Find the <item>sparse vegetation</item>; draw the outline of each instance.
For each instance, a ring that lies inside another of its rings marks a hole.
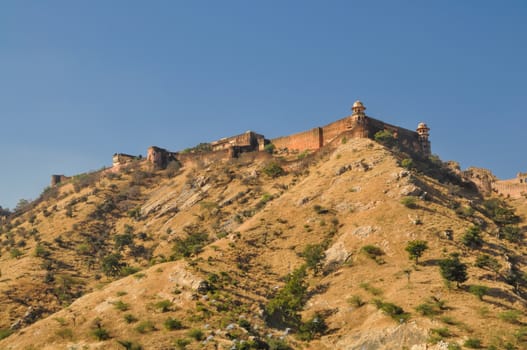
[[[418,258],[420,258],[424,252],[428,249],[428,245],[426,241],[420,240],[411,240],[413,241],[409,241],[405,249],[408,253],[410,259],[414,259],[416,266],[418,263]]]
[[[385,261],[381,258],[384,254],[384,251],[380,248],[374,245],[366,245],[361,248],[361,252],[363,253],[369,258],[375,261],[379,264],[383,264],[384,262]]]
[[[170,317],[164,321],[164,327],[168,330],[175,330],[182,329],[183,327],[182,322],[178,320]]]
[[[417,206],[417,201],[416,197],[410,196],[406,196],[401,199],[401,204],[402,204],[406,207],[411,209],[415,209],[419,206]]]
[[[380,299],[374,299],[372,302],[377,308],[382,311],[396,321],[401,322],[406,322],[409,318],[411,314],[404,312],[404,310],[400,307],[395,304],[389,302],[385,302]]]
[[[270,162],[262,169],[263,173],[272,178],[276,178],[285,175],[285,171],[284,170],[278,163],[274,162]]]
[[[468,279],[467,272],[467,265],[461,262],[458,254],[452,254],[450,257],[439,261],[440,272],[445,281],[450,282],[456,282],[457,287]]]
[[[479,300],[483,300],[483,298],[487,293],[489,289],[487,286],[479,285],[471,285],[469,288],[470,293],[471,293],[478,297]]]
[[[158,330],[157,329],[152,321],[148,320],[143,321],[139,322],[135,328],[136,331],[142,334],[148,333],[154,331]]]

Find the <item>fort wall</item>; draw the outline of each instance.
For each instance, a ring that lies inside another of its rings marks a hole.
[[[502,180],[492,183],[492,190],[500,194],[513,198],[520,198],[527,195],[527,183],[521,182],[520,184],[519,179],[514,179],[510,180]]]
[[[278,149],[299,150],[297,151],[310,150],[316,150],[322,147],[324,138],[323,137],[323,132],[322,128],[317,127],[317,128],[287,136],[276,138],[271,140],[271,143]]]

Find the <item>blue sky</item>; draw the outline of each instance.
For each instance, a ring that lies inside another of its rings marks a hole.
[[[113,0],[71,1],[5,0],[0,3],[0,147],[3,161],[0,170],[0,206],[13,208],[20,198],[34,199],[44,190],[52,173],[73,175],[110,165],[113,152],[144,154],[151,145],[177,150],[251,129],[272,138],[322,125],[348,115],[353,100],[362,99],[369,115],[411,129],[424,120],[431,128],[432,151],[444,160],[458,160],[464,168],[471,166],[487,167],[501,178],[511,178],[519,171],[526,171],[525,152],[527,148],[525,106],[527,99],[527,1],[496,1],[310,1],[306,0],[232,1],[125,1]]]

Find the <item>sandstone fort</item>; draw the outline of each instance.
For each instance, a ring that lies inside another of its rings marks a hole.
[[[207,163],[235,158],[239,157],[244,154],[259,154],[264,157],[269,154],[265,150],[273,149],[278,154],[288,153],[313,152],[325,147],[330,147],[349,138],[368,138],[373,139],[378,132],[387,131],[392,135],[401,149],[417,157],[425,158],[431,155],[431,144],[429,138],[430,129],[425,123],[419,122],[415,131],[393,125],[367,115],[365,105],[360,101],[356,101],[351,108],[352,114],[329,124],[317,127],[291,135],[269,139],[262,135],[252,131],[218,140],[205,144],[200,148],[196,148],[179,152],[175,152],[156,146],[148,147],[146,161],[150,163],[157,168],[165,168],[170,162],[176,162],[182,165],[197,162]],[[493,192],[512,197],[517,198],[527,195],[527,173],[519,173],[515,179],[501,180],[497,179],[490,171],[484,169],[470,168],[460,174],[466,179],[471,181],[484,193],[489,194]],[[113,157],[113,168],[117,169],[126,164],[142,158],[122,153],[116,153]],[[65,175],[51,175],[51,186],[68,179]]]

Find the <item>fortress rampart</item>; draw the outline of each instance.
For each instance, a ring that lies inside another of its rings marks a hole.
[[[177,161],[184,164],[197,161],[206,163],[217,160],[231,159],[239,156],[244,153],[251,152],[264,151],[267,144],[272,143],[278,151],[315,151],[342,137],[361,138],[373,138],[377,132],[386,130],[391,132],[401,148],[412,153],[425,157],[431,154],[430,143],[428,139],[430,129],[423,122],[418,125],[417,131],[413,131],[389,124],[374,118],[369,117],[365,113],[366,108],[359,100],[353,104],[351,115],[324,126],[301,132],[292,135],[280,137],[269,140],[262,135],[251,131],[218,140],[210,143],[210,151],[201,149],[188,152],[173,152],[154,146],[148,148],[147,160],[159,168],[164,168],[172,161]]]

